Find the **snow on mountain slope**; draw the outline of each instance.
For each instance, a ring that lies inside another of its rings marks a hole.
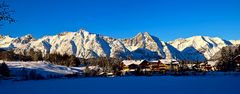
[[[30,47],[30,43],[34,41],[36,41],[36,39],[31,35],[29,34],[21,37],[13,38],[9,36],[0,36],[0,48],[6,49],[11,50],[9,49],[13,49],[16,48],[14,49],[18,51],[15,52],[19,53],[17,52],[22,52],[29,48]]]
[[[71,54],[81,58],[109,57],[126,58],[130,57],[134,59],[157,59],[161,58],[172,59],[172,58],[176,59],[187,60],[202,61],[210,58],[223,47],[235,44],[240,44],[240,40],[235,40],[229,41],[216,37],[213,38],[205,36],[194,36],[189,38],[183,39],[178,39],[173,41],[167,42],[161,41],[158,37],[153,36],[146,32],[142,33],[138,33],[135,37],[127,39],[118,39],[110,37],[97,34],[90,33],[82,29],[76,32],[64,32],[56,35],[50,36],[46,36],[39,39],[34,39],[31,35],[27,35],[19,38],[12,38],[8,36],[0,36],[0,48],[13,49],[15,53],[21,53],[23,54],[28,51],[32,48],[36,51],[38,50],[44,53],[50,53]]]
[[[85,58],[89,58],[101,56],[109,56],[110,52],[109,44],[98,35],[96,34],[92,34],[84,30],[81,30],[77,32],[66,32],[53,36],[46,36],[40,39],[36,42],[32,43],[31,47],[41,50],[42,52],[49,53],[71,54],[75,55],[79,57]]]
[[[46,36],[37,40],[30,40],[35,38],[30,38],[29,35],[23,37],[25,38],[20,38],[13,39],[14,47],[16,47],[15,50],[16,53],[24,53],[32,48],[35,50],[38,50],[44,53],[50,53],[71,54],[78,56],[76,57],[86,58],[107,57],[115,57],[126,58],[129,56],[136,59],[151,58],[155,58],[157,59],[161,57],[165,58],[165,55],[163,51],[163,47],[162,43],[164,43],[157,38],[152,36],[146,32],[144,33],[139,33],[138,35],[131,39],[116,39],[109,37],[90,33],[84,30],[80,30],[76,32],[64,32],[60,34],[52,36]]]
[[[230,40],[231,43],[235,45],[240,44],[240,40]]]
[[[186,59],[198,60],[202,61],[206,59],[209,59],[217,52],[223,47],[230,45],[232,45],[232,43],[228,41],[221,39],[217,37],[211,38],[212,37],[202,36],[194,36],[189,38],[183,39],[176,39],[178,40],[167,42],[171,45],[176,48],[180,51],[181,51],[182,55],[186,57]]]
[[[11,38],[10,36],[4,36],[0,35],[0,44],[1,48],[6,48],[10,46],[13,42],[15,38]]]
[[[131,54],[131,53],[124,45],[121,41],[116,39],[104,36],[101,37],[105,40],[105,41],[109,43],[110,49],[110,53],[111,51],[110,56],[110,57],[125,58],[127,58],[129,54],[130,56]]]
[[[136,54],[133,56],[137,56],[139,58],[149,57],[150,58],[160,58],[160,57],[164,58],[166,57],[163,51],[163,43],[165,43],[159,40],[159,39],[155,37],[150,35],[149,33],[145,32],[143,33],[139,33],[134,37],[130,39],[125,39],[121,40],[123,44],[124,44],[126,48],[135,53],[132,54]]]

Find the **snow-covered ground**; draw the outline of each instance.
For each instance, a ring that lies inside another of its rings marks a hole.
[[[73,94],[77,93],[84,94],[154,94],[152,93],[159,94],[239,94],[240,77],[240,73],[228,73],[214,72],[210,72],[205,76],[153,76],[149,77],[141,76],[116,77],[110,78],[79,78],[71,79],[63,78],[59,79],[37,80],[20,81],[4,80],[0,80],[0,94]],[[46,76],[50,74],[62,74],[60,75],[69,74],[75,72],[82,72],[84,69],[84,67],[68,67],[50,64],[44,61],[34,62],[23,62],[17,61],[19,62],[11,61],[12,62],[7,61],[6,63],[9,67],[13,73],[23,68],[36,70],[36,72]],[[89,67],[92,69],[95,67]]]
[[[102,78],[88,78],[66,79],[58,79],[46,80],[30,81],[26,81],[14,82],[9,80],[5,81],[5,80],[0,81],[0,90],[1,94],[240,94],[239,88],[240,80],[240,76],[226,75],[228,76],[182,76],[178,77],[170,76],[163,76],[141,77],[124,77]]]
[[[61,75],[63,76],[67,74],[80,73],[82,73],[83,68],[79,67],[69,67],[57,65],[51,64],[49,62],[43,61],[30,61],[26,62],[22,61],[3,61],[5,62],[8,66],[11,71],[12,76],[13,75],[17,75],[15,76],[19,75],[19,73],[23,68],[25,69],[32,70],[36,70],[37,73],[42,75],[42,76],[46,77],[50,75],[56,75],[61,76]],[[2,61],[0,61],[0,63],[4,62]]]

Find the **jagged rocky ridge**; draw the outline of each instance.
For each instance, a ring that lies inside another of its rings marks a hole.
[[[146,32],[142,33],[138,33],[135,37],[127,39],[118,39],[110,37],[97,34],[90,33],[82,29],[76,32],[64,32],[60,34],[52,36],[46,36],[39,39],[35,39],[32,35],[28,35],[21,37],[17,38],[13,38],[8,36],[0,36],[0,48],[8,50],[13,49],[15,53],[19,53],[24,54],[32,48],[35,50],[39,50],[43,53],[49,53],[72,54],[78,57],[83,58],[111,57],[122,58],[128,58],[130,57],[134,59],[157,59],[162,58],[171,59],[173,58],[182,60],[201,61],[208,60],[223,47],[231,45],[240,44],[240,40],[232,40],[230,41],[215,37],[213,38],[205,36],[194,36],[189,38],[183,39],[178,39],[173,41],[167,42],[161,41],[158,37],[153,36]]]

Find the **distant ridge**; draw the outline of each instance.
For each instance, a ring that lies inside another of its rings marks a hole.
[[[17,38],[13,38],[8,36],[0,36],[0,49],[12,49],[15,53],[19,53],[23,54],[28,51],[32,48],[35,50],[40,50],[43,54],[49,53],[72,54],[78,57],[83,58],[111,57],[121,58],[125,59],[130,57],[134,59],[157,59],[162,58],[171,59],[173,58],[181,60],[200,61],[208,60],[218,52],[221,48],[226,46],[240,44],[240,40],[225,40],[217,37],[199,36],[195,36],[188,38],[183,38],[168,42],[161,41],[159,38],[151,35],[147,32],[142,32],[138,34],[132,38],[124,39],[118,39],[88,32],[86,30],[80,29],[79,31],[73,32],[64,32],[56,35],[50,36],[45,36],[39,39],[35,39],[32,35],[29,34],[22,37]]]

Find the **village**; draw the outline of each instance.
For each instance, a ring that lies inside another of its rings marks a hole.
[[[149,75],[158,74],[162,75],[171,74],[179,74],[188,71],[194,71],[200,72],[217,71],[216,65],[215,67],[216,62],[206,63],[205,62],[201,63],[191,63],[187,64],[181,63],[178,61],[174,59],[169,59],[171,60],[165,59],[161,59],[159,60],[154,60],[150,61],[144,60],[123,60],[121,64],[122,68],[122,75],[131,75],[135,73],[137,75]]]
[[[165,76],[169,75],[178,76],[204,75],[208,73],[227,72],[240,72],[240,55],[239,55],[235,57],[234,57],[232,62],[228,62],[227,64],[221,63],[221,61],[217,60],[212,60],[201,62],[189,62],[173,59],[146,60],[135,60],[129,59],[121,60],[117,60],[117,62],[113,62],[116,59],[108,60],[108,58],[103,58],[86,61],[90,63],[88,64],[81,63],[79,66],[72,67],[70,66],[66,66],[56,65],[51,63],[47,61],[30,61],[26,62],[22,61],[17,62],[15,61],[0,61],[1,65],[6,63],[10,67],[10,71],[7,73],[10,73],[11,77],[19,77],[22,79],[32,79],[31,76],[34,79],[42,79],[68,77],[66,78],[79,77],[110,77],[133,76]],[[40,71],[45,70],[46,70],[50,72],[56,72],[55,74],[49,73],[51,74],[44,75],[46,74]],[[6,67],[5,67],[1,69],[6,69]],[[61,72],[60,75],[57,73]],[[98,61],[96,62],[94,64],[94,61]],[[3,67],[3,65],[0,66]]]
[[[136,59],[128,58],[124,59],[116,58],[103,57],[86,59],[82,58],[78,58],[72,55],[48,54],[44,57],[38,54],[32,54],[37,52],[30,52],[32,53],[29,57],[25,56],[17,55],[10,51],[6,51],[1,53],[0,60],[0,66],[2,70],[0,77],[2,76],[11,77],[17,77],[23,79],[40,79],[57,78],[66,77],[70,78],[75,77],[105,77],[128,76],[157,76],[172,75],[177,76],[200,75],[204,75],[209,73],[226,72],[240,72],[240,55],[232,56],[227,56],[219,58],[219,59],[203,61],[193,61],[174,59],[163,59],[165,58],[159,59]],[[44,71],[50,74],[45,75]]]
[[[87,66],[87,68],[85,68],[83,73],[86,73],[82,75],[84,75],[88,77],[99,76],[113,77],[116,76],[134,76],[132,75],[139,76],[144,76],[163,75],[176,75],[180,76],[189,75],[203,75],[209,72],[228,72],[230,71],[225,71],[225,69],[230,66],[220,64],[218,60],[211,60],[203,62],[184,62],[179,60],[179,61],[175,59],[160,59],[158,60],[122,60],[118,67],[114,67],[114,69],[110,69],[110,71],[106,71],[106,68],[102,67],[91,66]],[[234,66],[231,66],[230,67],[232,67],[232,72],[239,72],[240,70],[240,55],[239,55],[234,58]]]

